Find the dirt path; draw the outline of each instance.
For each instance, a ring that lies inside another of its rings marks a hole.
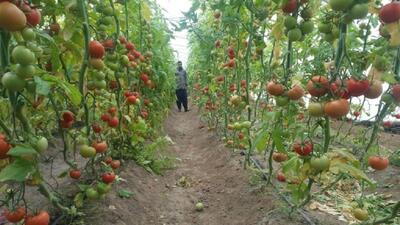
[[[166,134],[176,143],[169,147],[168,152],[178,158],[175,169],[166,172],[164,176],[151,175],[142,168],[133,163],[129,163],[121,174],[122,178],[127,180],[118,187],[132,191],[135,195],[128,199],[122,199],[117,196],[118,190],[106,196],[99,204],[88,206],[85,222],[92,225],[134,225],[138,224],[157,225],[270,225],[308,224],[298,218],[293,220],[286,217],[286,205],[280,200],[272,189],[251,186],[249,181],[250,175],[248,170],[243,170],[242,161],[243,157],[224,147],[213,132],[209,132],[206,128],[200,128],[201,123],[195,109],[187,113],[172,111],[165,123]],[[205,206],[204,211],[197,212],[194,205],[198,202],[202,202]]]

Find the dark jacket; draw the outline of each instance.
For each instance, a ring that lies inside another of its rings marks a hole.
[[[188,84],[187,81],[187,74],[185,70],[183,69],[179,70],[178,68],[175,74],[176,78],[176,84],[177,84],[176,88],[177,90],[182,89],[187,89]]]

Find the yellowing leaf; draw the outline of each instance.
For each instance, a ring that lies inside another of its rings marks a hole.
[[[142,14],[143,18],[147,21],[150,21],[152,15],[151,11],[149,7],[146,3],[143,3],[142,6]]]

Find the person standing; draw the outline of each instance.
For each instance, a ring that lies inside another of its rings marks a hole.
[[[176,91],[177,101],[176,101],[179,112],[181,112],[182,108],[182,104],[186,113],[187,112],[189,111],[188,107],[187,90],[188,83],[187,80],[187,74],[185,70],[183,69],[181,60],[180,62],[179,60],[178,63],[177,70],[175,74],[176,78]]]

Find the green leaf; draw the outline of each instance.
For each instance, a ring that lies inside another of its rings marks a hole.
[[[283,152],[285,150],[284,147],[283,143],[282,130],[278,129],[275,129],[272,133],[272,137],[276,147],[277,148],[279,152]]]
[[[48,82],[44,81],[39,77],[35,76],[34,79],[34,80],[36,84],[36,93],[41,95],[46,96],[49,94],[50,90],[50,86]]]
[[[120,189],[118,193],[119,197],[124,198],[129,198],[134,195],[134,193],[130,191],[125,189]]]
[[[262,151],[265,150],[267,143],[269,135],[268,134],[268,130],[263,130],[265,131],[260,132],[256,138],[254,142],[255,146],[256,147],[258,151]]]
[[[11,181],[23,182],[29,174],[33,173],[35,168],[33,163],[30,161],[24,159],[18,158],[17,159],[0,171],[0,182]]]
[[[72,103],[76,106],[77,106],[81,103],[82,97],[82,96],[78,89],[73,85],[55,76],[47,75],[49,74],[44,74],[41,78],[44,80],[57,85],[57,86],[61,88],[65,91],[67,95],[70,99]]]
[[[90,185],[79,184],[77,185],[80,190],[83,191],[84,191],[90,187]]]
[[[67,176],[69,172],[69,170],[66,170],[64,171],[60,174],[56,177],[58,178],[63,178]]]
[[[10,150],[7,154],[8,155],[15,157],[19,157],[29,155],[37,155],[38,153],[32,146],[24,144],[20,144],[22,145],[18,145],[11,149]]]
[[[290,172],[291,171],[298,171],[298,170],[300,166],[300,162],[298,157],[292,157],[292,158],[285,162],[282,168],[282,170],[285,174]]]
[[[386,82],[390,84],[396,84],[397,82],[393,73],[384,73],[381,78],[381,80]]]

